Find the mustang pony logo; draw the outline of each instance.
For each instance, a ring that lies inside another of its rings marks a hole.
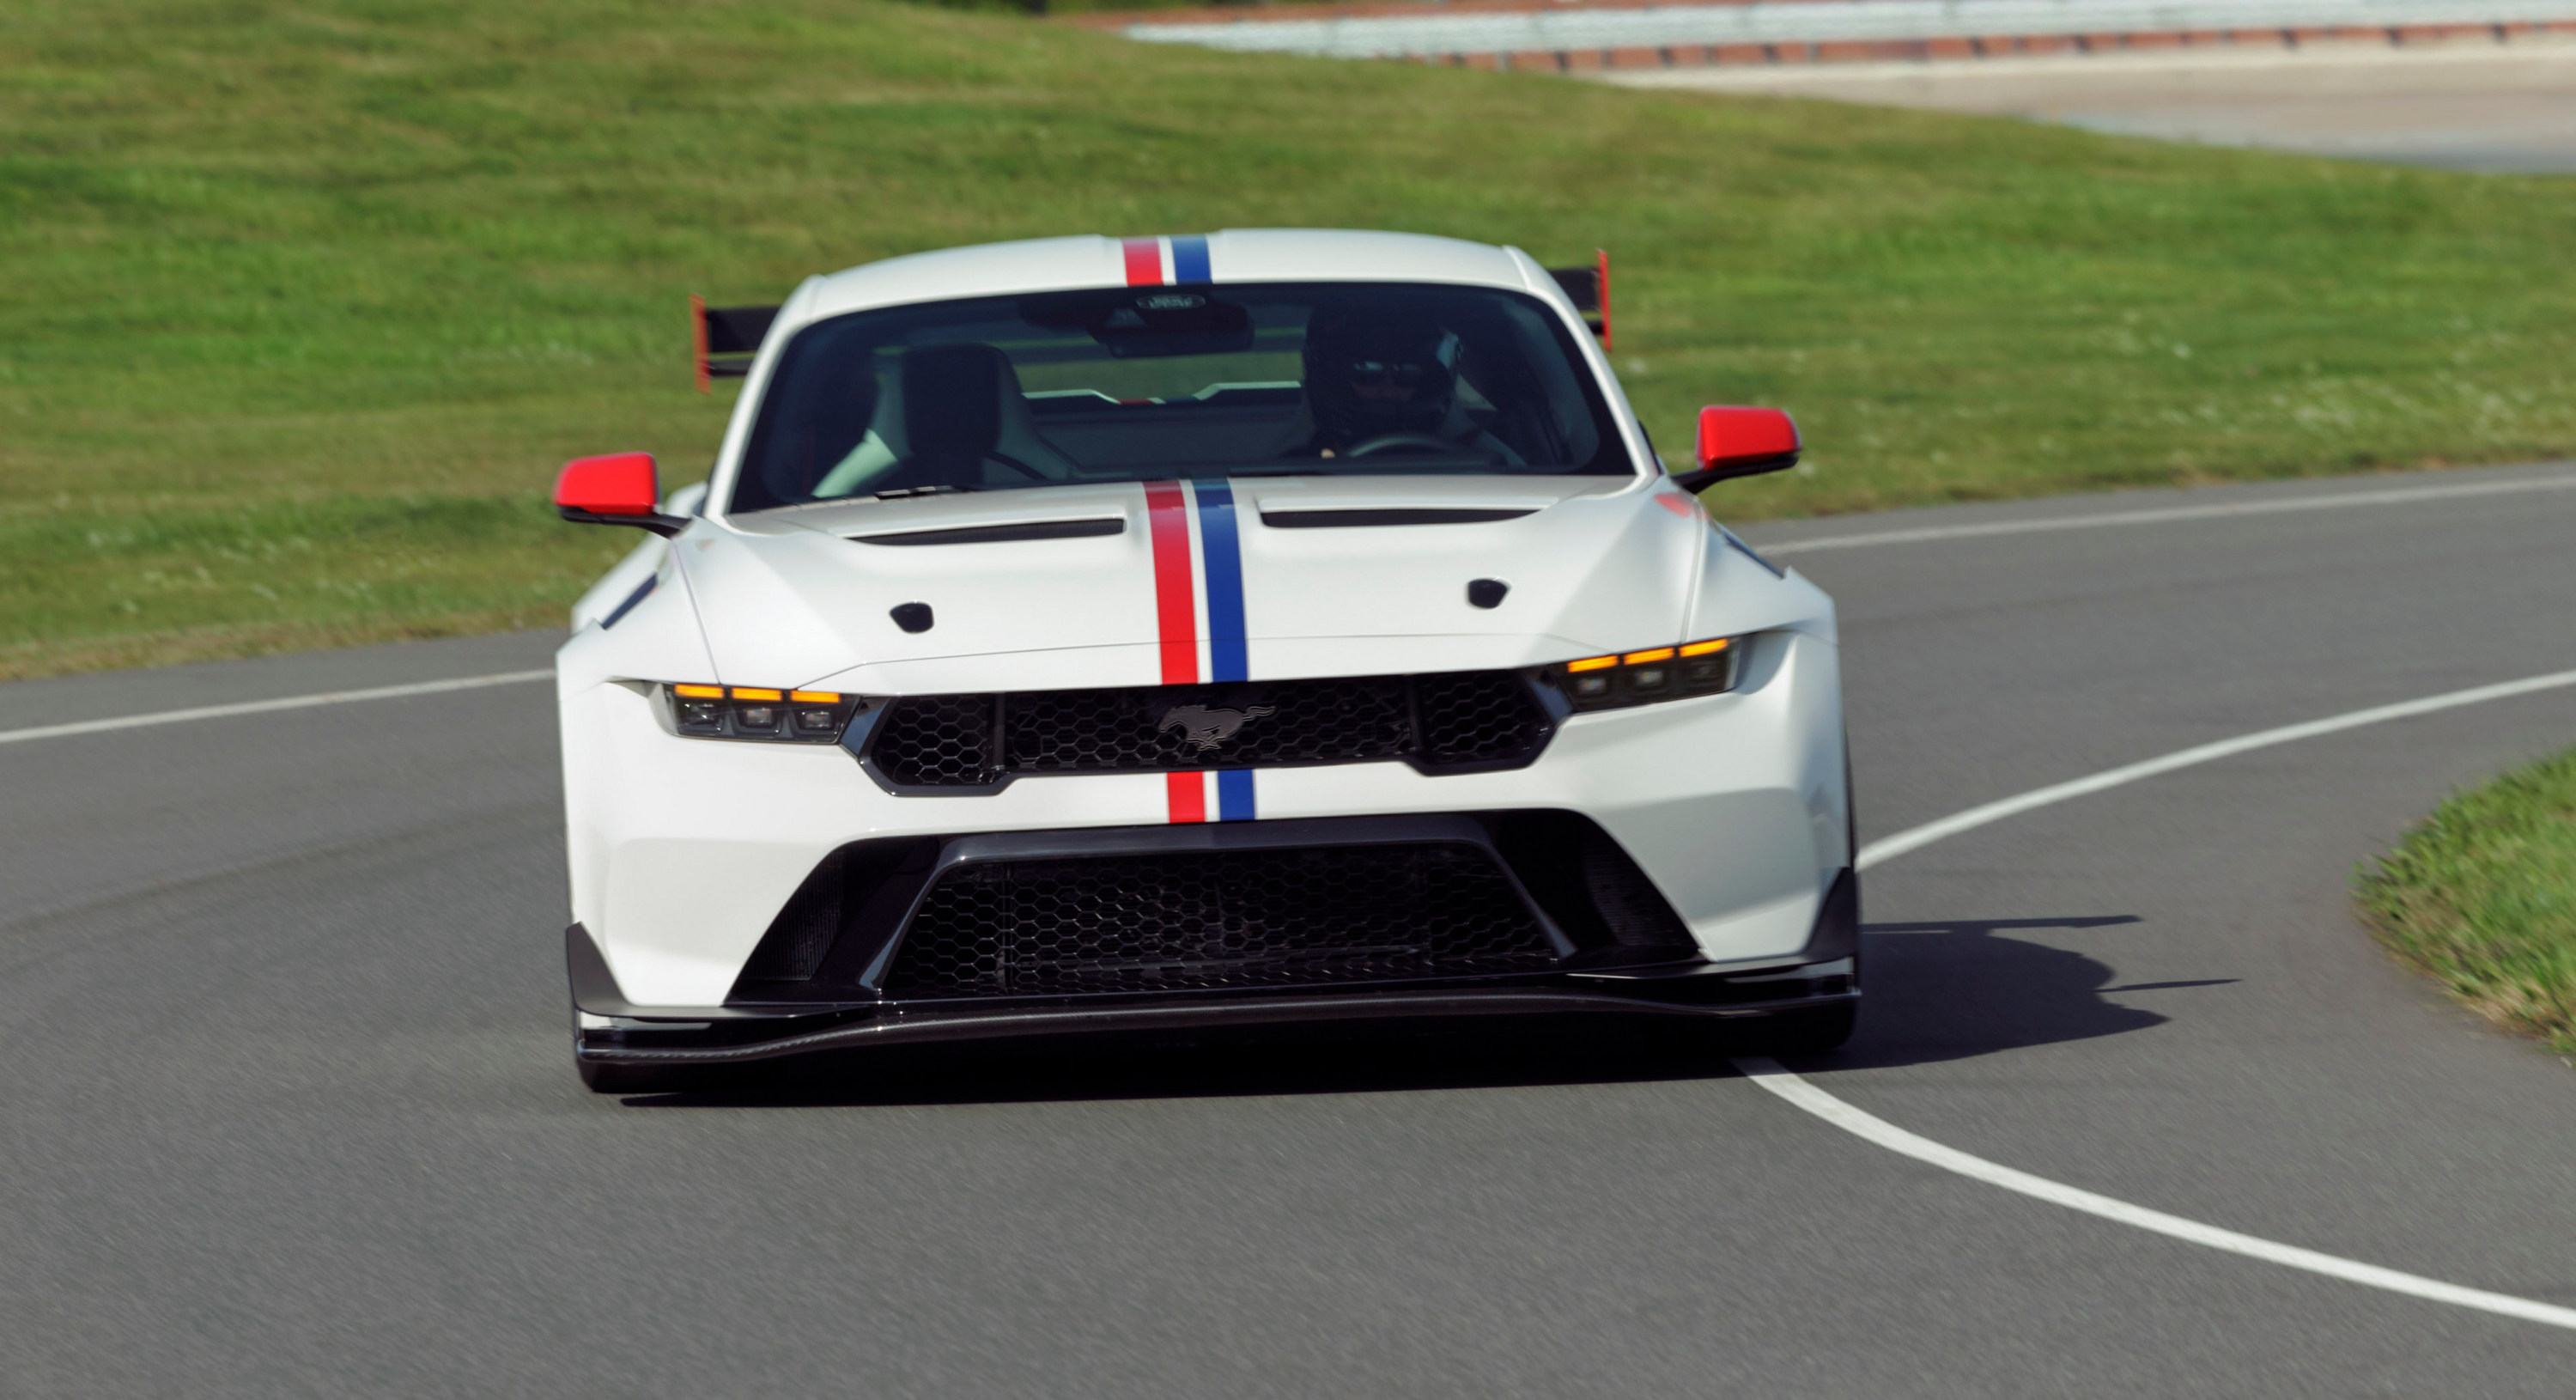
[[[1240,710],[1189,704],[1174,707],[1164,712],[1157,730],[1180,729],[1182,740],[1200,754],[1215,749],[1233,737],[1248,720],[1275,713],[1275,706],[1253,705]]]

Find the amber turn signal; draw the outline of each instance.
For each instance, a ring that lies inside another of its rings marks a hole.
[[[1736,678],[1736,638],[1715,638],[1606,656],[1579,659],[1540,669],[1541,678],[1565,696],[1575,711],[1619,708],[1665,700],[1720,693],[1732,689]]]
[[[663,687],[669,729],[682,737],[820,744],[837,742],[853,717],[867,708],[863,698],[832,692],[674,683]]]

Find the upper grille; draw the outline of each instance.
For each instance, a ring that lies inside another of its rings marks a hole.
[[[1426,760],[1437,765],[1484,765],[1535,753],[1551,729],[1544,713],[1532,701],[1526,682],[1510,672],[1467,672],[1415,677],[1420,730]]]
[[[899,998],[1196,990],[1550,971],[1559,963],[1539,923],[1490,855],[1471,844],[1423,843],[1000,861],[959,866],[929,891],[903,937],[885,980],[886,995]]]
[[[973,786],[993,783],[999,775],[992,739],[997,697],[988,694],[909,697],[895,703],[879,723],[869,754],[898,784],[926,786]]]
[[[1308,679],[1206,686],[1165,686],[899,698],[891,703],[868,749],[868,760],[884,780],[899,788],[989,787],[1021,774],[1244,768],[1404,760],[1426,770],[1517,767],[1534,761],[1554,729],[1527,679],[1516,672],[1491,671],[1430,675]]]

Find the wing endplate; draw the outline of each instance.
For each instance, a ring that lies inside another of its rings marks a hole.
[[[1611,316],[1611,285],[1609,259],[1606,250],[1596,249],[1594,264],[1587,266],[1552,268],[1546,269],[1563,290],[1607,349],[1612,345]]]
[[[711,392],[713,378],[736,378],[745,376],[777,313],[778,306],[709,307],[701,296],[690,296],[694,367],[698,391]]]

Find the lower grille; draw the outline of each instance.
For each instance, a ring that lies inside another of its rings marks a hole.
[[[885,993],[897,999],[1210,989],[1416,979],[1550,971],[1559,961],[1536,917],[1489,854],[1470,844],[1422,843],[1000,861],[959,866],[932,887],[909,925],[886,976]]]
[[[996,787],[1011,777],[1030,774],[1247,768],[1405,760],[1426,772],[1519,768],[1535,761],[1554,731],[1550,715],[1526,675],[1506,670],[1406,676],[1341,677],[1224,684],[904,697],[891,701],[865,753],[878,778],[899,791]]]

